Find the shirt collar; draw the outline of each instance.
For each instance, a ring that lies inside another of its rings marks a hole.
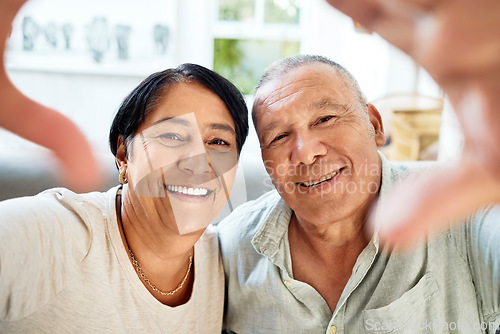
[[[283,257],[278,255],[280,249],[284,249],[284,245],[288,242],[285,238],[288,234],[287,233],[289,224],[292,214],[292,210],[279,195],[276,191],[275,203],[274,201],[273,207],[269,212],[266,217],[261,217],[264,221],[262,225],[252,239],[251,243],[257,252],[267,257],[276,265],[284,269],[283,263],[285,259],[277,259]]]

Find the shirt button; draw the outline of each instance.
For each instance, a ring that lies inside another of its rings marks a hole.
[[[285,286],[289,288],[292,287],[292,283],[289,281],[284,281]]]
[[[332,325],[329,329],[329,334],[335,334],[337,331],[337,329],[335,325]]]

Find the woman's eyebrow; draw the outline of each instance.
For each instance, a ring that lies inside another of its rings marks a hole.
[[[184,118],[178,117],[165,117],[155,122],[154,125],[157,125],[163,123],[174,123],[180,125],[182,125],[188,127],[192,126],[192,123]],[[236,135],[235,130],[230,125],[222,123],[210,123],[207,127],[212,130],[219,130],[231,133],[232,135]]]
[[[166,117],[159,120],[154,123],[153,125],[156,125],[164,122],[167,123],[173,123],[186,126],[190,126],[191,124],[192,123],[183,118],[170,116],[171,117]]]
[[[236,135],[235,130],[230,126],[226,124],[222,123],[210,123],[208,126],[209,129],[214,130],[220,130],[222,131],[231,133],[232,135]]]

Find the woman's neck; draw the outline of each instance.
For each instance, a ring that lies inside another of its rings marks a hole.
[[[170,306],[180,305],[188,301],[190,296],[194,280],[194,245],[204,231],[200,231],[187,235],[180,235],[161,219],[161,215],[147,215],[140,205],[135,205],[132,196],[124,189],[122,195],[118,195],[116,201],[118,223],[124,247],[133,264],[132,256],[137,262],[144,277],[137,273],[143,283],[153,296],[161,302]],[[172,291],[178,288],[183,281],[182,287],[172,295],[163,295],[154,290],[153,286],[162,291]],[[191,256],[193,264],[189,266]],[[137,265],[133,267],[138,272]],[[148,278],[149,284],[144,278]]]

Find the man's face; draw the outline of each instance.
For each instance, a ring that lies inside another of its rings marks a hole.
[[[296,68],[280,78],[273,79],[257,90],[254,106],[256,126],[265,166],[275,186],[283,198],[299,218],[320,224],[356,216],[366,212],[376,196],[380,185],[381,171],[381,164],[376,147],[385,143],[380,114],[372,105],[363,106],[333,67],[325,64],[317,63]]]

